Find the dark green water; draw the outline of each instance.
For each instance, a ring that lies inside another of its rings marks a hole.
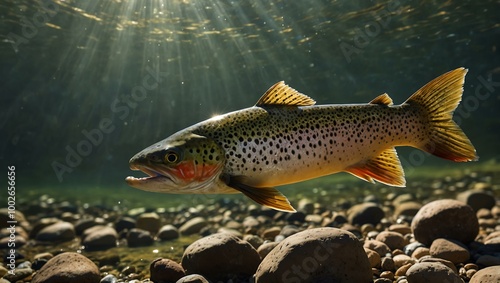
[[[317,100],[319,104],[367,102],[383,92],[389,93],[396,103],[401,103],[417,89],[440,74],[460,66],[469,68],[462,104],[456,112],[456,119],[478,150],[481,169],[499,158],[500,120],[497,113],[500,108],[500,21],[498,1],[270,1],[179,1],[175,0],[71,1],[5,1],[0,2],[0,108],[0,159],[2,166],[15,165],[19,194],[35,195],[45,190],[62,195],[84,195],[89,198],[110,194],[133,198],[150,194],[137,192],[125,185],[124,179],[127,175],[140,173],[129,171],[128,159],[143,148],[183,128],[214,115],[251,106],[269,86],[280,80]],[[420,154],[411,149],[398,149],[407,172],[419,167],[462,172],[466,165],[447,162]]]

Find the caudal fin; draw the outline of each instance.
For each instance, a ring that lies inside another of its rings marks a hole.
[[[424,144],[418,145],[418,148],[442,158],[458,162],[463,162],[477,160],[476,150],[470,141],[461,129],[452,119],[453,113],[461,100],[464,81],[467,69],[459,68],[442,75],[431,81],[417,91],[405,102],[406,104],[418,106],[428,118],[429,127],[428,138]]]

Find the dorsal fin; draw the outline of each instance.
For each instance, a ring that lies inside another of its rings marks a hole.
[[[260,98],[256,104],[256,106],[267,106],[271,105],[292,106],[310,106],[316,103],[312,98],[299,92],[285,84],[284,81],[280,81],[267,90],[265,94]]]
[[[385,105],[389,106],[393,105],[393,101],[392,100],[387,93],[385,93],[376,97],[376,98],[369,102],[370,104],[374,104]]]

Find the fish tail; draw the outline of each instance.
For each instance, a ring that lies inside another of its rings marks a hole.
[[[413,94],[405,103],[410,105],[414,105],[418,107],[428,119],[428,125],[427,138],[421,143],[415,146],[418,148],[439,157],[457,162],[463,162],[477,160],[476,150],[468,138],[461,129],[452,119],[454,111],[460,103],[463,91],[463,86],[467,69],[461,68],[457,68],[434,79]]]

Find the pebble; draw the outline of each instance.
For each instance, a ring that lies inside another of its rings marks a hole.
[[[428,257],[423,257],[420,259],[419,260],[420,263],[425,263],[423,262],[430,263],[440,263],[448,267],[458,274],[458,272],[456,266],[450,261],[444,259],[431,257],[432,256],[426,256]]]
[[[468,190],[457,195],[457,200],[467,204],[472,207],[475,212],[483,208],[490,210],[496,204],[495,197],[490,193],[485,191],[473,190]]]
[[[407,255],[403,254],[398,254],[400,255],[395,255],[393,258],[394,264],[396,269],[398,269],[403,266],[407,264],[413,264],[417,261],[416,260]]]
[[[2,277],[5,279],[11,282],[16,282],[28,277],[32,275],[33,271],[30,267],[26,267],[22,268],[16,268],[14,273],[9,273]]]
[[[404,238],[403,238],[402,234],[396,232],[386,231],[382,231],[377,235],[375,239],[384,243],[392,250],[399,249],[403,249],[406,243]]]
[[[379,223],[382,218],[384,218],[385,214],[382,208],[378,204],[372,203],[363,203],[352,206],[348,211],[348,219],[351,224],[360,226],[367,223],[375,225]]]
[[[274,239],[277,235],[279,235],[282,229],[281,227],[275,226],[270,228],[269,228],[263,231],[261,237],[266,240],[270,240]]]
[[[198,233],[205,227],[209,224],[208,223],[203,217],[196,217],[194,218],[189,220],[185,223],[179,228],[179,232],[183,235],[190,235]]]
[[[456,240],[466,244],[474,240],[479,231],[479,227],[478,220],[474,211],[471,207],[459,201],[450,199],[444,199],[431,202],[422,207],[413,219],[411,226],[415,240],[429,246],[436,238],[444,238]]]
[[[391,252],[391,249],[384,243],[380,241],[376,240],[366,240],[363,246],[366,248],[373,250],[379,253],[380,256],[383,257],[387,254]]]
[[[367,248],[365,248],[365,252],[367,256],[370,263],[371,268],[378,267],[381,265],[381,257],[377,252]]]
[[[497,266],[491,266],[480,270],[475,273],[470,280],[469,283],[496,283],[500,282],[500,265],[495,265]]]
[[[249,243],[256,249],[264,243],[264,240],[260,237],[256,235],[255,235],[248,234],[243,237],[243,240],[247,241]]]
[[[49,260],[33,277],[31,283],[51,283],[68,282],[91,283],[99,283],[101,278],[98,267],[89,259],[81,254],[71,252],[67,252],[58,255]]]
[[[61,242],[73,240],[76,236],[75,230],[73,224],[66,222],[57,222],[46,227],[42,229],[37,233],[36,238],[37,241],[48,242]]]
[[[408,201],[410,202],[405,202],[395,206],[394,214],[394,218],[407,217],[414,217],[419,210],[421,209],[422,205],[422,204],[412,201]]]
[[[463,280],[452,270],[443,264],[437,263],[423,262],[425,263],[418,263],[410,267],[406,272],[406,276],[408,283],[419,283],[440,282],[459,283],[463,283]]]
[[[206,278],[201,275],[197,274],[193,274],[182,277],[175,283],[209,283],[209,282]]]
[[[83,232],[84,238],[83,236],[82,244],[86,249],[91,250],[105,250],[117,246],[118,235],[114,228],[111,227],[98,225],[99,226],[94,226],[88,229]]]
[[[150,264],[150,280],[156,283],[160,283],[175,282],[185,276],[184,268],[178,263],[169,259],[159,258],[155,260]]]
[[[372,278],[372,271],[367,257],[361,243],[354,234],[346,231],[335,228],[315,228],[300,232],[289,237],[284,240],[269,253],[261,262],[255,274],[255,283],[280,282],[371,282]]]
[[[118,282],[118,281],[117,277],[112,274],[109,274],[105,276],[100,280],[100,283],[114,283]]]
[[[225,282],[232,279],[241,277],[249,279],[254,273],[260,262],[260,257],[256,250],[247,242],[229,233],[218,233],[200,239],[194,242],[186,248],[182,257],[181,263],[187,274],[200,274],[212,281],[216,281],[220,280]]]
[[[136,228],[137,228],[148,231],[152,234],[150,235],[155,235],[159,230],[161,226],[161,223],[160,218],[158,214],[154,212],[150,212],[152,213],[144,213],[139,216],[136,221]]]
[[[115,230],[119,233],[125,230],[129,230],[136,227],[136,222],[133,218],[129,217],[121,217],[121,218],[117,220],[114,224],[114,226]]]
[[[466,246],[461,243],[457,241],[440,238],[433,241],[430,247],[429,252],[431,256],[448,260],[455,264],[466,262],[469,258],[470,254]]]
[[[179,230],[174,226],[170,224],[169,224],[161,227],[156,236],[159,240],[164,241],[173,240],[179,238]]]
[[[154,240],[149,231],[144,230],[136,228],[132,228],[127,234],[127,242],[129,247],[149,246],[153,244]]]
[[[258,247],[257,251],[262,260],[263,259],[269,254],[269,253],[272,249],[278,245],[278,242],[266,242],[264,243]]]

